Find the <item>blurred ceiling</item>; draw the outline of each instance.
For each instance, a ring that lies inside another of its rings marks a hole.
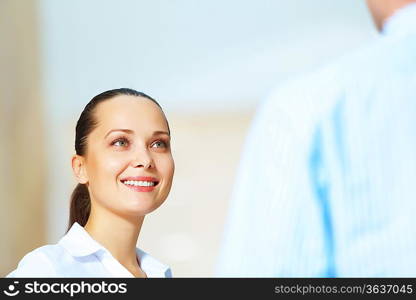
[[[259,0],[253,1],[232,0],[222,1],[162,0],[142,1],[132,0],[114,1],[106,0],[72,1],[40,0],[44,94],[49,104],[50,113],[58,118],[77,116],[91,97],[105,90],[118,87],[131,87],[142,91],[158,99],[166,111],[181,112],[243,110],[250,109],[282,80],[326,62],[366,42],[375,33],[363,0],[290,0]]]

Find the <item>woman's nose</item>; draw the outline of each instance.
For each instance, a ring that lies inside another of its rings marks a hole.
[[[145,169],[152,168],[154,167],[154,162],[151,156],[147,150],[143,150],[145,151],[141,151],[135,155],[135,157],[132,161],[132,167],[139,168],[141,167]]]

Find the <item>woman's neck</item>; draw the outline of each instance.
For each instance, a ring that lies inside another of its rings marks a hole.
[[[107,211],[104,209],[100,209],[99,211],[92,209],[87,223],[84,227],[91,237],[107,249],[112,255],[116,259],[124,266],[128,269],[134,268],[138,265],[136,253],[136,246],[141,227],[145,216],[133,218],[126,218]]]

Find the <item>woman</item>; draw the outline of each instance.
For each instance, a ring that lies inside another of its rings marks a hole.
[[[79,183],[72,194],[71,199],[68,231],[57,244],[40,247],[27,254],[19,263],[17,268],[6,277],[171,277],[170,269],[138,248],[136,244],[145,215],[157,209],[166,199],[171,187],[174,170],[174,163],[170,148],[170,129],[166,118],[159,104],[149,96],[134,90],[122,88],[104,92],[96,96],[87,104],[78,121],[76,128],[75,147],[76,153],[72,158],[72,168],[76,178]]]

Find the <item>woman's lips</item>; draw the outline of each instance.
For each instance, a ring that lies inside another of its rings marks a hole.
[[[146,176],[139,176],[135,177],[126,177],[122,179],[121,180],[122,183],[129,188],[135,191],[140,192],[149,192],[153,191],[158,184],[159,182],[157,178]]]
[[[129,188],[135,191],[140,192],[150,192],[154,190],[155,188],[155,186],[143,187],[145,186],[139,186],[125,185]]]

